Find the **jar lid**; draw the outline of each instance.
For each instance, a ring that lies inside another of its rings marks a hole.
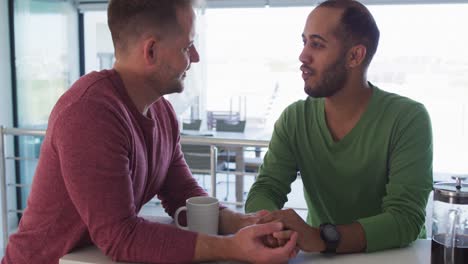
[[[457,182],[444,182],[438,183],[434,185],[434,201],[440,201],[455,204],[468,204],[468,184],[462,183],[468,176],[451,176]]]

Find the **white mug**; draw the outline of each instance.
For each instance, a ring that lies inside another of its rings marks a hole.
[[[176,210],[174,217],[176,226],[179,228],[192,231],[201,233],[214,235],[218,234],[219,210],[219,203],[218,199],[214,197],[202,196],[193,197],[186,200],[186,206],[181,207]],[[178,220],[180,212],[185,210],[187,211],[187,226],[180,225]]]

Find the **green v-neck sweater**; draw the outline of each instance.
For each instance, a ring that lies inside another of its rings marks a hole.
[[[323,98],[318,99],[308,98],[295,103],[286,108],[275,125],[271,140],[257,179],[250,191],[246,203],[246,212],[253,212],[261,209],[274,210],[282,208],[287,200],[287,194],[291,192],[290,186],[299,171],[303,182],[304,194],[308,209],[307,223],[317,228],[321,223],[348,224],[357,221],[363,226],[367,241],[367,252],[405,246],[417,239],[420,234],[424,233],[425,212],[428,196],[432,188],[432,159],[433,153],[431,124],[427,111],[423,105],[410,99],[383,91],[372,85],[373,93],[367,108],[354,128],[340,141],[334,141],[326,123]]]

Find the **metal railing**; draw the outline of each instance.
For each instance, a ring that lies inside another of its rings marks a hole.
[[[7,195],[7,187],[11,187],[20,188],[28,187],[30,186],[25,184],[11,183],[7,183],[6,164],[6,160],[13,160],[17,161],[22,160],[33,160],[32,158],[24,157],[7,156],[6,152],[5,139],[6,136],[45,136],[45,130],[20,129],[18,128],[5,128],[2,126],[0,126],[0,184],[2,201],[1,202],[2,223],[3,237],[3,242],[5,247],[8,240],[8,235],[9,231],[8,224],[8,213],[22,213],[24,210],[8,210]]]
[[[6,164],[5,164],[7,160],[21,161],[26,160],[34,160],[37,158],[8,156],[6,152],[5,142],[6,136],[10,136],[14,137],[21,136],[45,136],[46,130],[12,128],[8,128],[0,126],[0,186],[2,198],[1,206],[2,216],[2,224],[4,246],[8,240],[8,235],[9,231],[8,226],[8,214],[22,212],[22,210],[8,210],[7,193],[7,187],[23,188],[28,187],[30,185],[14,183],[7,183]],[[216,198],[217,192],[217,172],[226,172],[217,170],[218,166],[218,147],[268,147],[268,141],[261,140],[235,139],[212,137],[187,136],[183,135],[181,137],[181,144],[205,145],[210,146],[210,164],[209,173],[211,177],[211,186],[210,195]],[[237,170],[235,171],[229,171],[229,174],[233,174],[238,177],[242,177],[245,175],[253,175],[255,174]],[[238,202],[225,202],[229,204],[243,205],[243,202],[236,201]]]
[[[0,126],[0,184],[2,199],[1,205],[2,217],[3,238],[5,245],[8,240],[8,213],[15,213],[22,212],[22,210],[8,210],[7,205],[7,187],[13,187],[20,188],[29,187],[29,185],[14,183],[6,183],[6,160],[13,160],[17,161],[26,160],[32,160],[28,157],[21,157],[7,156],[5,145],[5,136],[45,136],[46,130],[11,128],[7,128]],[[181,135],[181,144],[205,145],[210,146],[210,166],[209,173],[211,177],[211,188],[210,195],[216,198],[217,190],[217,172],[227,173],[225,171],[218,171],[218,147],[232,147],[236,148],[251,147],[268,147],[269,140],[244,139],[223,137],[207,137],[199,136]],[[254,175],[256,174],[243,171],[239,171],[237,167],[235,171],[229,171],[228,173],[236,175],[236,188],[243,188],[243,177],[246,175]],[[243,205],[243,202],[238,200],[235,202],[222,202],[226,204]],[[294,209],[303,210],[306,208],[295,208]]]

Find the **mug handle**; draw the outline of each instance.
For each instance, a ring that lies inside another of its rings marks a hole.
[[[180,225],[178,221],[179,217],[179,215],[182,211],[187,210],[187,207],[185,206],[181,206],[183,207],[178,208],[175,213],[174,218],[176,226],[181,229],[188,230],[188,226],[184,226]]]

